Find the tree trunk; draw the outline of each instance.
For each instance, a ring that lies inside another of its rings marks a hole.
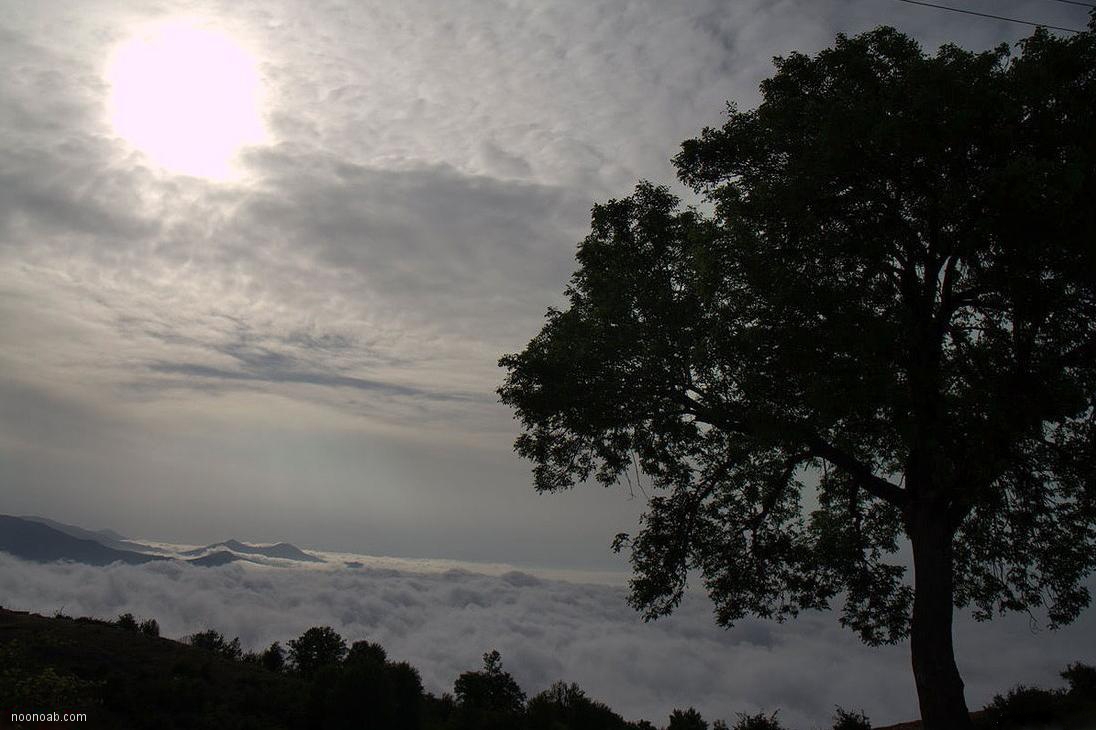
[[[964,696],[964,685],[955,662],[952,635],[954,578],[952,549],[953,535],[943,514],[934,510],[922,510],[914,518],[910,533],[914,557],[914,581],[915,593],[911,629],[911,658],[924,730],[965,730],[973,727]]]

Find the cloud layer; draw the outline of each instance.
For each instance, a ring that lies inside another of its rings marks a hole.
[[[863,646],[830,615],[812,614],[786,625],[749,620],[728,631],[714,627],[708,602],[692,594],[673,616],[645,625],[625,603],[624,590],[615,586],[566,582],[514,571],[490,575],[463,569],[436,571],[391,568],[400,562],[359,557],[365,567],[354,569],[272,569],[237,564],[213,569],[164,563],[107,567],[32,564],[0,555],[0,591],[5,607],[111,618],[124,611],[158,619],[165,636],[178,637],[211,626],[253,648],[292,638],[314,625],[331,625],[350,640],[367,639],[381,643],[393,657],[407,660],[420,669],[428,690],[449,692],[458,673],[479,666],[481,654],[495,647],[502,652],[506,666],[531,695],[558,679],[573,681],[626,716],[662,722],[673,707],[696,706],[707,718],[733,718],[735,713],[777,709],[790,728],[826,727],[834,705],[865,709],[877,724],[916,718],[917,710],[905,646],[871,649]],[[1096,661],[1087,637],[1096,629],[1096,614],[1090,611],[1074,626],[1057,633],[1033,633],[1026,618],[1011,617],[986,624],[958,621],[958,658],[967,684],[968,703],[976,707],[1018,682],[1060,686],[1056,673],[1074,660]]]
[[[775,54],[823,48],[838,31],[854,33],[885,22],[899,24],[931,48],[950,39],[978,49],[1026,30],[877,0],[664,3],[653,0],[541,3],[525,0],[292,3],[195,0],[182,13],[156,0],[97,4],[95,12],[54,2],[21,7],[0,20],[0,383],[0,459],[5,460],[7,511],[42,513],[183,539],[204,540],[210,504],[239,527],[288,535],[304,523],[315,525],[305,542],[364,532],[360,523],[415,492],[418,466],[398,455],[416,448],[441,478],[400,530],[432,535],[449,530],[447,493],[458,488],[481,521],[472,529],[420,546],[415,554],[438,554],[437,546],[460,543],[463,556],[519,560],[482,539],[505,521],[520,535],[543,530],[538,516],[564,513],[532,496],[526,469],[508,452],[515,431],[509,413],[495,403],[499,354],[519,349],[536,331],[547,306],[558,303],[593,202],[628,193],[638,177],[672,181],[669,159],[681,140],[718,121],[726,100],[750,107]],[[150,24],[184,18],[231,36],[254,55],[261,80],[267,143],[244,150],[238,180],[225,184],[166,174],[119,136],[110,124],[108,62],[118,47]],[[637,509],[596,497],[583,508],[606,529],[566,535],[574,553],[540,551],[542,562],[603,560],[606,536],[633,525]],[[1076,24],[1076,9],[1039,2],[1038,15],[1049,23]],[[474,473],[441,459],[455,446],[476,453]],[[340,537],[336,546],[391,552],[407,550],[399,541],[350,545]],[[1011,0],[994,9],[1020,15],[1035,4]],[[369,460],[343,445],[356,439]],[[515,489],[523,494],[520,513],[512,510]]]

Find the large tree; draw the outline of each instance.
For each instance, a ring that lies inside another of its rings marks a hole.
[[[653,487],[639,533],[615,542],[632,550],[632,603],[652,618],[678,605],[690,575],[702,579],[723,626],[749,615],[782,619],[840,603],[840,620],[872,645],[908,639],[925,728],[962,728],[970,725],[952,643],[953,607],[970,607],[980,620],[1005,611],[1040,611],[1053,627],[1073,620],[1090,600],[1084,582],[1096,563],[1096,27],[1069,39],[1038,31],[1011,57],[1007,47],[975,54],[950,45],[929,56],[914,40],[888,27],[837,42],[817,55],[779,57],[756,110],[729,109],[726,123],[684,143],[675,161],[681,180],[701,195],[700,209],[685,207],[665,188],[641,183],[630,197],[593,207],[591,234],[580,244],[565,310],[549,310],[544,327],[523,352],[501,358],[508,373],[499,393],[524,425],[515,450],[533,461],[536,489],[556,491],[593,478],[607,484],[641,477]]]

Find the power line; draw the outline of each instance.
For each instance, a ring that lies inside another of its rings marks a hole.
[[[1084,7],[1096,8],[1096,4],[1082,2],[1078,0],[1051,0],[1061,3]]]
[[[1074,33],[1082,33],[1083,31],[1076,29],[1023,20],[997,15],[985,13],[927,2],[920,0],[897,0],[901,2],[933,8],[980,17],[1033,26]]]

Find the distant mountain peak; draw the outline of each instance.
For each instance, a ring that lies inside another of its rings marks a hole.
[[[270,545],[258,545],[246,543],[232,538],[224,541],[212,544],[205,547],[189,551],[185,554],[194,555],[204,552],[225,549],[238,553],[304,562],[326,562],[321,558],[310,554],[287,542],[280,542]]]

